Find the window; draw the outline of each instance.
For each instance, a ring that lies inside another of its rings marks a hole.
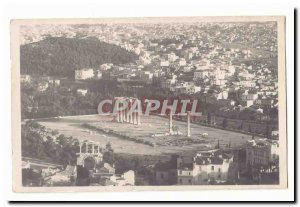
[[[182,184],[182,179],[179,179],[179,183]]]
[[[221,168],[220,169],[219,167],[218,172],[221,172]]]
[[[211,166],[211,170],[214,171],[214,166]]]
[[[164,174],[162,172],[161,174],[161,178],[163,179],[164,178]]]
[[[181,169],[179,172],[180,176],[182,173]]]
[[[193,183],[191,181],[191,179],[188,180],[189,184]]]
[[[220,179],[221,178],[221,174],[218,174],[218,178]]]
[[[191,172],[188,172],[189,175],[191,175]]]

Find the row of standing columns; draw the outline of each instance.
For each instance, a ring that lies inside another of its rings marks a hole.
[[[120,104],[117,111],[115,117],[114,115],[114,120],[119,123],[129,123],[138,125],[141,124],[141,115],[137,112],[133,110],[131,110],[131,106],[133,106],[134,102],[138,100],[130,98],[129,98],[118,98],[117,100],[120,102],[116,102],[114,103]],[[127,107],[123,109],[122,102],[125,101],[127,102]],[[121,107],[121,110],[118,109],[120,109]]]

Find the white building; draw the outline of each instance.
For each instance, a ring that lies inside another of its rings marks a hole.
[[[249,107],[253,105],[254,105],[254,100],[241,100],[240,103],[241,106],[245,107]]]
[[[211,70],[207,69],[204,70],[200,69],[198,71],[197,69],[194,73],[194,80],[205,79],[203,78],[210,77],[212,73],[211,74]]]
[[[126,172],[122,175],[122,177],[126,182],[126,184],[133,185],[131,186],[135,185],[135,172],[132,170],[130,170]]]
[[[248,91],[244,91],[246,92],[241,95],[241,100],[244,101],[250,100],[255,101],[257,98],[258,100],[258,94],[256,93],[249,93]]]
[[[21,83],[30,83],[31,81],[31,76],[29,75],[21,75],[20,78]]]
[[[95,77],[98,79],[101,79],[102,77],[102,71],[101,70],[97,70],[96,73]]]
[[[75,70],[75,80],[84,80],[89,79],[94,77],[94,70],[91,68],[87,68],[85,69]]]
[[[257,84],[253,81],[247,80],[241,80],[239,83],[240,86],[248,88],[254,88],[256,85]]]
[[[37,88],[38,91],[42,92],[48,89],[49,85],[49,83],[45,81],[41,81],[43,82],[39,82]]]
[[[174,62],[179,58],[175,53],[171,52],[172,53],[168,54],[168,59],[170,62]]]
[[[224,87],[227,82],[227,80],[225,79],[216,79],[216,78],[212,80],[212,83],[213,85],[222,86]]]
[[[88,90],[86,89],[77,89],[77,93],[83,96],[85,96],[87,94]]]
[[[171,64],[168,63],[170,62],[166,60],[161,60],[160,65],[162,67],[167,67]]]
[[[215,79],[219,80],[220,79],[224,80],[225,78],[226,71],[222,69],[218,68],[216,68],[218,69],[214,71],[215,75],[214,73],[215,77]]]
[[[216,150],[212,150],[210,151],[205,151],[197,153],[197,154],[190,163],[185,161],[184,161],[182,157],[178,158],[178,175],[177,173],[178,179],[178,185],[196,185],[207,184],[211,182],[222,183],[228,181],[232,173],[231,168],[230,168],[233,161],[233,156],[230,154],[223,153]]]
[[[255,99],[255,103],[258,105],[265,106],[272,106],[274,103],[274,99],[270,98],[261,98],[256,100]]]
[[[49,79],[48,83],[52,86],[60,86],[60,80],[58,79]]]
[[[201,91],[201,87],[199,86],[195,86],[193,82],[180,82],[182,83],[177,83],[177,84],[172,86],[173,85],[170,85],[171,87],[170,90],[178,93],[185,94],[192,94],[197,93]]]
[[[100,70],[101,70],[105,71],[111,69],[113,65],[112,63],[107,63],[100,65]]]
[[[241,72],[237,75],[240,77],[244,79],[245,80],[252,80],[255,76],[255,75],[250,73],[246,70]]]
[[[171,79],[166,79],[162,81],[161,82],[161,86],[162,88],[166,88],[170,89],[171,87],[172,86],[176,84],[177,80],[177,76],[175,75],[173,75]]]
[[[180,58],[180,59],[176,61],[176,62],[179,67],[183,66],[187,66],[185,65],[187,64],[185,59],[184,58]]]
[[[215,94],[216,99],[218,100],[223,99],[227,99],[228,97],[228,91],[222,91],[220,92]]]
[[[234,75],[235,71],[235,67],[232,65],[228,66],[228,70],[227,68],[228,72],[229,76],[230,76]]]
[[[153,79],[154,74],[150,71],[141,71],[140,74],[140,78],[144,81],[148,83],[151,83]]]
[[[252,166],[260,166],[267,165],[271,162],[276,160],[279,156],[279,146],[278,141],[273,140],[261,139],[255,140],[253,139],[248,141],[246,145],[246,161],[247,167]]]

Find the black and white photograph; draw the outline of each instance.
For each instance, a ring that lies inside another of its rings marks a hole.
[[[13,111],[13,139],[20,144],[13,145],[14,190],[18,192],[44,192],[49,188],[59,192],[65,189],[72,191],[102,191],[101,189],[149,190],[158,189],[234,189],[287,188],[286,136],[284,16],[268,17],[200,17],[129,18],[53,20],[12,20],[11,25],[11,36],[14,49],[12,79],[13,97],[12,102],[16,106]]]

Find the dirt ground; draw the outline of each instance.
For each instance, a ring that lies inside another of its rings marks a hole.
[[[233,147],[243,145],[252,136],[239,133],[198,125],[191,123],[191,137],[187,138],[187,123],[179,121],[173,120],[173,126],[177,126],[182,135],[158,136],[152,136],[155,134],[164,134],[169,132],[169,121],[167,118],[155,116],[141,116],[141,125],[135,125],[128,123],[122,123],[112,122],[113,118],[109,116],[89,115],[85,116],[64,117],[57,119],[47,119],[39,120],[38,122],[48,128],[53,130],[57,130],[61,133],[67,136],[71,136],[80,140],[88,140],[97,142],[104,147],[109,141],[116,153],[155,155],[193,150],[198,150],[213,147],[217,144],[218,140],[221,146],[230,144]],[[125,135],[133,139],[146,140],[152,143],[156,143],[154,147],[141,143],[137,143],[130,140],[122,139],[117,136],[97,131],[91,131],[81,126],[85,123],[103,130],[111,130],[116,133]],[[202,134],[207,132],[208,136],[204,138]]]

